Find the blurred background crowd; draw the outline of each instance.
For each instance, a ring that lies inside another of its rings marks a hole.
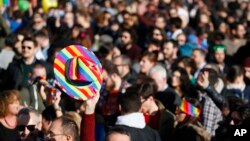
[[[125,136],[127,140],[173,141],[190,140],[201,141],[216,140],[221,141],[230,140],[230,127],[235,125],[250,126],[250,11],[250,2],[246,0],[8,0],[0,0],[0,110],[0,141],[33,140],[62,140],[101,141],[105,140],[114,141],[120,140]],[[58,87],[53,71],[54,58],[58,51],[71,44],[82,45],[93,51],[102,63],[104,81],[99,96],[86,102],[72,99]],[[123,125],[127,128],[122,128],[117,125]]]

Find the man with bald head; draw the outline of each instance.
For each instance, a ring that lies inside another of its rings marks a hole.
[[[42,118],[41,114],[34,110],[35,109],[29,108],[24,108],[20,110],[18,114],[18,123],[17,128],[21,137],[22,140],[27,140],[28,137],[30,137],[31,133],[35,132],[38,133],[40,131],[41,131],[42,124],[41,123]],[[39,135],[37,134],[36,133],[36,138],[42,138],[41,132]]]

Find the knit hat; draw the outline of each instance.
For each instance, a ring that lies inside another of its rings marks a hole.
[[[216,52],[220,50],[223,50],[225,52],[226,51],[226,47],[223,45],[217,45],[213,46],[213,51]]]

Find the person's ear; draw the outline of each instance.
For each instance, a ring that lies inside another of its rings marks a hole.
[[[178,47],[174,47],[174,52],[177,53],[178,51]]]
[[[114,74],[111,74],[110,76],[112,80],[115,80],[116,76],[115,72]]]
[[[234,29],[233,28],[232,33],[235,35],[236,34],[236,30]]]
[[[53,121],[51,120],[52,121],[47,121],[50,128],[51,124],[52,126]]]
[[[122,111],[122,108],[120,104],[119,105],[118,107],[120,112]]]
[[[67,141],[73,141],[73,140],[72,136],[68,135],[66,135],[66,137]]]

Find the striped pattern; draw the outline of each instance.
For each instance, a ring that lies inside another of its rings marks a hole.
[[[86,100],[91,98],[95,96],[96,91],[100,91],[102,83],[103,79],[102,76],[102,67],[100,62],[94,54],[94,53],[90,51],[86,48],[82,46],[78,45],[72,45],[65,48],[58,53],[54,61],[54,71],[56,79],[63,91],[71,97],[77,99]],[[81,85],[80,81],[85,82],[92,82],[91,84],[87,86]],[[72,80],[79,82],[76,87],[76,85],[71,83]],[[68,75],[70,80],[69,81],[66,77],[66,72],[68,72],[67,77]],[[68,70],[66,70],[66,63],[69,64]]]
[[[200,113],[200,109],[194,106],[185,99],[183,99],[179,106],[179,109],[185,113],[193,117],[199,117]]]

